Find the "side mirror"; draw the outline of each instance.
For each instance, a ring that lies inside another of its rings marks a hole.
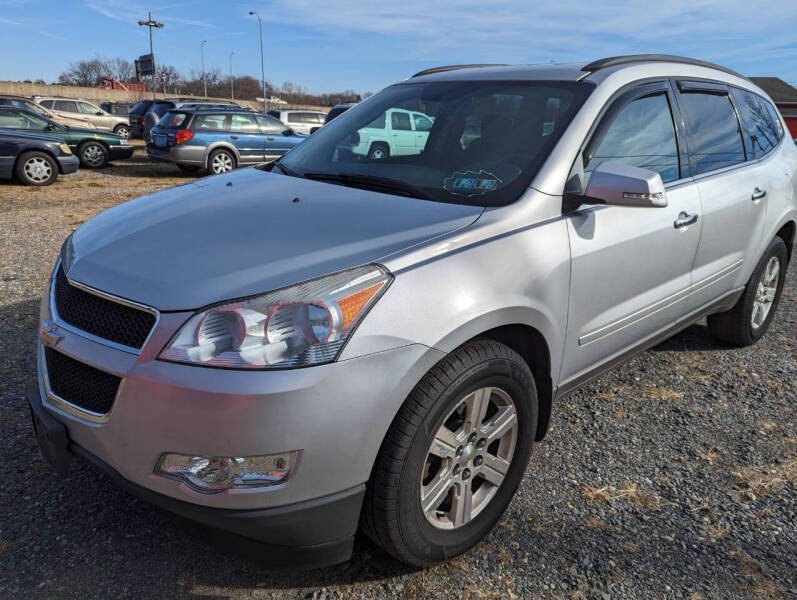
[[[599,204],[634,207],[666,207],[668,203],[666,197],[663,182],[659,173],[649,170],[622,163],[608,161],[600,164],[591,174],[584,194],[566,193],[564,197],[565,212],[572,212],[583,204]]]
[[[97,111],[96,114],[98,116],[103,116],[105,113],[101,110],[99,111]]]
[[[288,128],[284,130],[283,131],[283,135],[286,136],[293,136],[295,133],[294,129]]]

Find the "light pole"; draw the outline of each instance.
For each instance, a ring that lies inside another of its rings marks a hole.
[[[262,87],[263,99],[264,111],[268,110],[267,109],[266,98],[266,89],[264,73],[264,60],[263,47],[262,26],[262,22],[261,18],[258,13],[254,11],[250,11],[249,14],[251,16],[256,16],[258,20],[259,25],[260,41],[261,65],[261,73]]]
[[[230,79],[231,99],[234,100],[234,82],[232,68],[232,57],[234,54],[234,52],[231,52],[229,56]]]
[[[203,48],[207,41],[203,40],[200,45],[201,56],[202,72],[202,76],[204,92],[204,97],[207,98],[207,88],[205,72],[204,61],[204,57]]]
[[[149,29],[150,53],[152,60],[152,86],[153,100],[155,97],[156,80],[155,64],[153,48],[152,27],[163,28],[164,24],[159,22],[153,21],[151,17],[151,12],[148,12],[148,21],[139,20],[138,22],[139,26],[147,26]]]

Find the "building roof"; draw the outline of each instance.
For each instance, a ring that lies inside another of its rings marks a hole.
[[[751,80],[768,94],[776,104],[785,103],[797,103],[797,89],[784,81],[776,77],[750,77]]]

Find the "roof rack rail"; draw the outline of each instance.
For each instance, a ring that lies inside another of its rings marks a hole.
[[[431,74],[469,68],[481,68],[488,67],[507,66],[506,64],[500,63],[493,64],[473,64],[451,65],[431,68],[418,72],[410,77],[413,78]]]
[[[614,66],[643,62],[668,62],[706,67],[724,72],[745,79],[749,79],[741,74],[728,68],[709,62],[691,58],[674,55],[656,54],[639,54],[635,55],[630,55],[609,57],[594,61],[584,66],[581,70],[586,72],[593,73],[602,69]]]

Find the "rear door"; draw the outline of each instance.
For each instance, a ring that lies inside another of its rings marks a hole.
[[[615,206],[590,206],[567,216],[571,253],[571,284],[568,321],[561,380],[565,386],[577,383],[645,341],[668,329],[686,313],[691,271],[699,240],[699,194],[688,173],[682,127],[669,81],[639,86],[621,95],[608,107],[578,158],[568,181],[568,190],[583,192],[592,171],[604,161],[620,162],[659,172],[665,185],[667,206],[658,209]]]
[[[80,118],[83,116],[78,112],[77,102],[70,100],[55,100],[52,105],[52,109],[55,114],[65,117],[72,118]]]
[[[250,164],[263,162],[265,153],[265,139],[257,122],[254,113],[232,113],[230,117],[229,138],[232,143],[238,150],[240,164]]]
[[[701,238],[693,270],[694,286],[690,304],[693,309],[709,304],[727,293],[744,285],[758,259],[756,249],[763,232],[767,201],[766,192],[771,183],[766,169],[745,149],[740,119],[726,85],[699,81],[678,81],[678,102],[683,112],[686,125],[691,169],[698,186],[703,216]]]

